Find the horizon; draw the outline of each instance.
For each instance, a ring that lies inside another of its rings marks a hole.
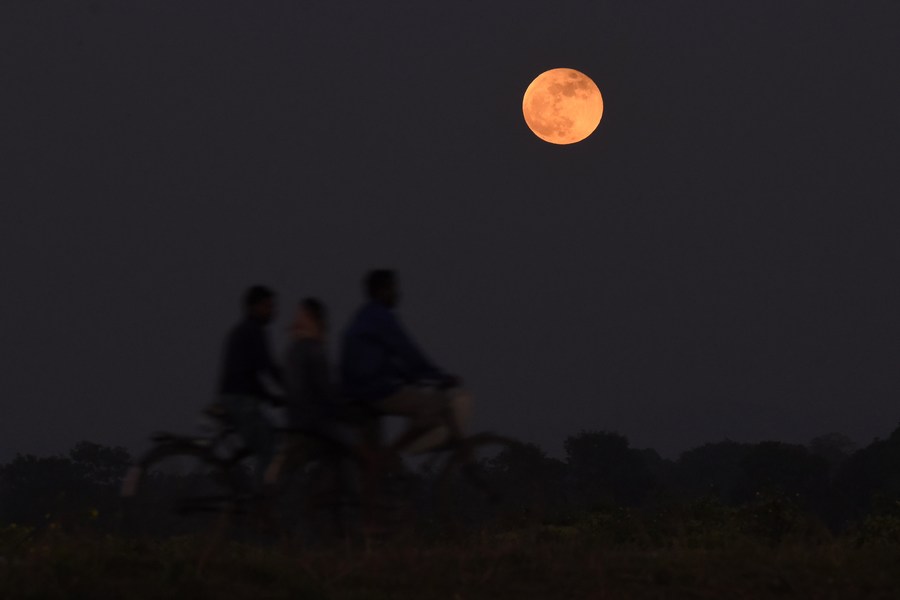
[[[657,453],[661,459],[672,462],[677,462],[686,453],[706,446],[727,443],[733,443],[752,446],[768,443],[775,443],[803,447],[810,451],[812,443],[819,439],[837,435],[845,438],[852,446],[851,454],[890,437],[894,433],[900,430],[900,419],[897,424],[883,435],[878,435],[867,441],[856,440],[839,431],[825,432],[805,441],[792,441],[772,439],[738,440],[727,438],[708,440],[670,454],[664,452],[652,446],[636,446],[627,435],[620,432],[603,430],[581,430],[572,432],[558,442],[558,453],[540,443],[512,437],[517,442],[534,445],[546,454],[548,458],[565,460],[564,444],[566,439],[573,438],[581,434],[611,434],[625,438],[630,449],[645,451],[649,450]],[[86,442],[112,448],[123,448],[133,457],[141,454],[147,448],[140,446],[127,446],[105,443],[101,440],[79,439],[67,448],[53,452],[46,453],[23,452],[14,450],[6,455],[0,454],[0,464],[9,463],[18,456],[33,456],[40,458],[55,456],[64,456],[79,443]],[[389,432],[399,432],[401,421],[400,417],[382,417]],[[172,431],[177,434],[191,434],[193,431]],[[199,433],[200,429],[195,429],[194,433]],[[147,441],[151,434],[148,433]]]

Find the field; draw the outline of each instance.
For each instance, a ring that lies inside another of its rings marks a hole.
[[[896,598],[900,589],[900,544],[891,536],[880,535],[893,524],[876,523],[838,537],[819,530],[804,530],[802,536],[787,534],[777,541],[754,533],[687,523],[679,533],[661,538],[637,530],[625,519],[593,516],[567,525],[537,525],[514,529],[400,534],[386,540],[322,543],[301,547],[285,540],[239,541],[208,529],[192,535],[160,539],[139,539],[82,528],[78,533],[50,526],[38,531],[7,525],[0,538],[0,598],[228,598],[383,599],[391,598],[504,599],[539,598],[842,598]]]
[[[689,451],[676,461],[665,461],[653,453],[629,448],[623,437],[588,432],[567,439],[567,460],[550,459],[537,446],[521,445],[484,463],[487,477],[502,494],[488,497],[456,480],[441,494],[427,469],[406,475],[385,488],[385,503],[372,521],[385,529],[379,537],[359,535],[362,513],[350,503],[342,521],[352,533],[347,540],[338,535],[330,503],[316,504],[315,478],[297,480],[300,495],[281,494],[272,512],[248,510],[223,520],[215,511],[183,517],[162,500],[178,476],[162,477],[148,503],[124,504],[118,494],[122,472],[133,460],[123,451],[82,443],[66,457],[19,456],[0,470],[0,598],[148,599],[152,598],[439,599],[609,598],[613,599],[900,598],[900,428],[888,439],[829,462],[803,447],[770,442],[751,445],[724,442]]]

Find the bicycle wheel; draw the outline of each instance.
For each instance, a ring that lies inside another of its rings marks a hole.
[[[240,512],[243,508],[240,503],[247,480],[236,461],[225,461],[214,456],[209,447],[194,440],[172,439],[160,442],[130,468],[123,483],[122,492],[129,527],[136,533],[160,535],[177,535],[195,531],[200,524],[226,512]]]
[[[484,432],[467,437],[449,450],[449,455],[434,473],[435,507],[442,517],[464,523],[482,525],[496,518],[502,496],[502,491],[492,478],[489,466],[490,460],[504,451],[513,447],[514,441],[509,438],[488,432]]]

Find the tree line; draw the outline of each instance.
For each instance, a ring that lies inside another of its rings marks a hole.
[[[564,440],[564,457],[555,459],[535,444],[520,442],[481,463],[482,474],[503,492],[499,507],[510,514],[532,515],[547,519],[569,514],[623,508],[645,509],[705,502],[734,507],[745,506],[764,499],[776,499],[818,519],[835,532],[873,515],[900,515],[900,426],[889,437],[859,448],[843,434],[833,433],[817,437],[806,445],[769,441],[753,443],[726,441],[705,444],[687,451],[674,460],[664,459],[655,450],[633,448],[625,436],[606,431],[583,431]],[[119,486],[133,458],[126,449],[82,441],[66,454],[40,457],[22,453],[0,467],[0,526],[11,523],[37,525],[51,521],[94,519],[101,523],[110,521],[120,512]],[[428,483],[428,472],[412,473],[419,482]]]

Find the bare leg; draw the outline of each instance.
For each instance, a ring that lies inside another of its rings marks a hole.
[[[390,447],[396,454],[407,450],[408,446],[427,433],[442,426],[447,428],[451,443],[457,443],[463,436],[453,411],[453,400],[459,390],[434,390],[409,387],[402,389],[392,396],[382,401],[380,407],[383,413],[408,417],[411,421],[408,427]]]

